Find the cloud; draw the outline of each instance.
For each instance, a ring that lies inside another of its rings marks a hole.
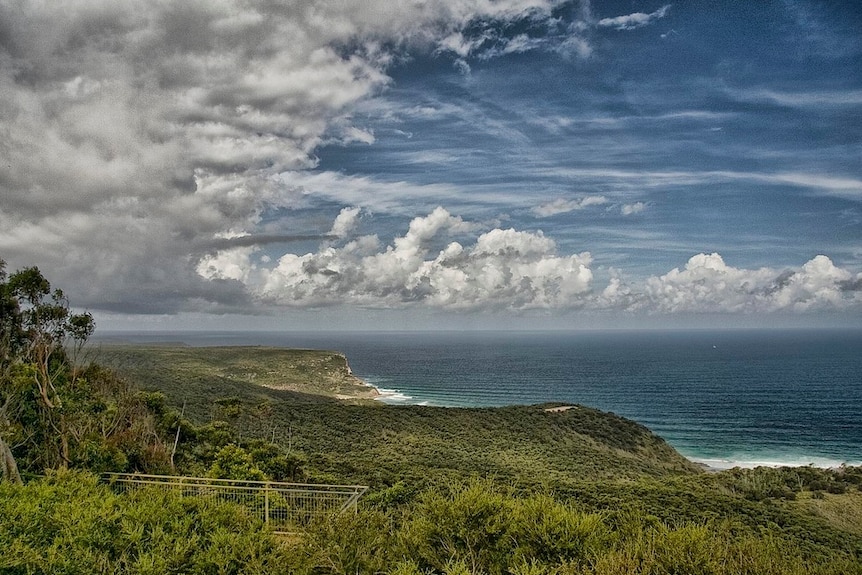
[[[823,174],[817,171],[803,172],[778,171],[774,172],[754,172],[723,170],[691,171],[666,171],[607,169],[558,168],[554,173],[557,177],[576,178],[584,180],[613,181],[617,185],[633,189],[656,188],[671,186],[689,186],[740,181],[761,183],[771,185],[784,185],[807,189],[814,193],[838,196],[850,199],[862,199],[862,179],[831,174]]]
[[[654,21],[665,17],[671,6],[666,5],[653,12],[648,14],[639,12],[611,18],[603,18],[596,23],[600,27],[611,27],[620,30],[630,30],[642,27],[648,25]]]
[[[569,58],[579,58],[585,60],[589,58],[593,52],[592,45],[585,39],[579,36],[573,35],[563,40],[556,48],[557,52],[564,57]]]
[[[790,108],[812,108],[819,109],[832,107],[855,106],[862,104],[862,90],[855,89],[841,90],[827,90],[800,92],[778,91],[773,89],[759,88],[726,88],[726,93],[737,100],[747,102],[767,102]]]
[[[330,234],[336,237],[341,238],[345,237],[353,231],[357,224],[360,211],[360,208],[356,207],[342,209],[333,224]]]
[[[198,274],[209,280],[234,280],[242,282],[247,282],[255,267],[251,262],[251,255],[258,250],[255,246],[224,249],[213,255],[205,255],[198,263],[196,269]]]
[[[581,210],[591,206],[601,205],[608,202],[607,198],[603,196],[596,196],[594,195],[572,200],[568,200],[560,198],[533,208],[532,211],[537,217],[548,217],[577,210]]]
[[[780,270],[771,268],[748,269],[729,266],[718,253],[693,255],[684,266],[659,275],[628,282],[614,271],[604,287],[595,284],[590,253],[560,254],[554,241],[540,233],[498,228],[482,231],[482,227],[438,207],[427,215],[411,219],[407,231],[385,246],[375,234],[322,243],[319,250],[303,254],[286,253],[275,262],[255,261],[256,246],[231,247],[202,259],[197,270],[204,279],[242,282],[257,301],[273,306],[296,308],[349,305],[380,309],[415,307],[449,310],[485,311],[566,310],[621,311],[645,314],[715,313],[737,314],[853,310],[862,309],[862,276],[838,267],[827,257],[820,254],[798,268]],[[333,236],[341,221],[354,224],[358,209],[343,210],[333,226]]]
[[[455,65],[466,73],[471,70],[467,59],[489,60],[506,54],[523,53],[538,50],[545,50],[558,53],[568,57],[589,58],[592,48],[583,33],[587,28],[588,9],[569,22],[555,15],[554,9],[572,3],[562,0],[544,2],[534,1],[512,2],[509,9],[487,14],[491,19],[500,18],[501,13],[509,21],[517,22],[519,26],[498,26],[489,21],[477,26],[465,26],[436,41],[436,53],[449,53],[456,57]],[[482,3],[487,8],[494,5]],[[506,3],[499,3],[501,9]]]
[[[621,206],[621,213],[626,216],[635,214],[643,212],[646,208],[646,204],[643,202],[637,202],[630,204],[625,204]]]
[[[351,176],[329,171],[293,171],[283,173],[276,177],[284,197],[281,202],[287,203],[290,198],[299,198],[311,196],[340,204],[346,204],[381,212],[399,213],[409,210],[413,213],[422,209],[422,203],[434,198],[439,202],[456,203],[462,195],[462,191],[456,186],[445,184],[435,184],[421,185],[403,181],[387,182],[366,176]],[[405,203],[411,203],[410,208],[405,208]],[[432,210],[433,205],[427,207]]]
[[[540,232],[526,232],[496,228],[479,234],[477,226],[439,207],[426,216],[413,218],[406,233],[384,247],[376,236],[362,236],[338,246],[324,245],[318,252],[301,255],[285,253],[271,269],[258,269],[248,257],[248,252],[235,251],[213,257],[201,272],[213,277],[233,279],[242,278],[257,290],[257,297],[270,304],[301,307],[348,304],[372,307],[402,307],[416,305],[455,310],[556,308],[578,306],[581,296],[589,292],[592,279],[590,254],[557,256],[555,243]],[[221,263],[225,269],[215,269]]]
[[[707,254],[701,253],[690,258],[683,269],[676,268],[663,275],[650,277],[641,285],[626,285],[615,277],[604,291],[600,300],[600,306],[652,313],[747,313],[804,312],[828,310],[857,309],[862,305],[862,292],[859,287],[862,274],[853,275],[848,271],[838,267],[826,256],[818,255],[799,268],[786,270],[763,268],[753,270],[728,266],[718,253]]]
[[[328,2],[247,3],[236,0],[111,2],[104,0],[68,0],[61,11],[41,1],[0,3],[0,203],[0,254],[14,267],[37,263],[82,306],[121,308],[124,301],[137,310],[170,313],[181,308],[217,310],[249,305],[239,265],[254,253],[254,246],[296,236],[292,230],[264,229],[265,215],[303,206],[308,199],[281,174],[302,174],[318,165],[315,151],[324,143],[375,143],[375,133],[353,121],[356,107],[390,87],[389,68],[409,51],[430,53],[475,30],[496,30],[518,22],[533,28],[556,19],[551,15],[561,0],[463,0]],[[226,245],[226,231],[244,232],[251,238]],[[526,50],[527,42],[512,37],[509,51]]]
[[[261,246],[271,244],[279,244],[312,241],[318,241],[336,239],[340,236],[331,230],[330,234],[320,235],[274,234],[251,234],[245,233],[238,235],[219,238],[209,242],[209,248],[215,250],[227,249],[233,247],[238,247]]]
[[[439,41],[438,46],[438,50],[442,52],[448,51],[453,53],[462,59],[467,58],[489,38],[486,36],[480,36],[476,38],[468,38],[460,31],[453,33]]]

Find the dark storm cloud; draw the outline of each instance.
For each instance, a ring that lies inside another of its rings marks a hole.
[[[0,161],[0,252],[13,266],[39,264],[84,305],[97,307],[176,310],[206,302],[215,307],[249,301],[240,284],[226,287],[197,273],[200,255],[223,248],[329,238],[282,233],[257,234],[256,226],[263,211],[292,206],[297,197],[273,179],[279,172],[312,168],[317,162],[313,152],[321,143],[370,137],[350,125],[351,108],[389,83],[386,71],[392,56],[381,45],[433,44],[476,18],[516,20],[528,14],[549,13],[554,3],[541,0],[486,3],[441,0],[415,5],[370,2],[334,4],[309,1],[249,3],[230,0],[120,3],[103,0],[71,0],[60,5],[2,0],[0,4]]]

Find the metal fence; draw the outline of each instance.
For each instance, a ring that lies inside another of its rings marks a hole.
[[[147,487],[174,490],[184,496],[207,497],[226,502],[234,503],[242,506],[271,526],[275,532],[290,533],[302,528],[314,519],[336,515],[349,510],[355,510],[357,501],[369,487],[354,485],[302,484],[292,483],[232,480],[192,477],[109,473],[102,477],[118,493]]]

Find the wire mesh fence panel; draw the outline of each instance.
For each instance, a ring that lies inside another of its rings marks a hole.
[[[173,491],[183,496],[207,497],[218,501],[239,505],[271,526],[275,532],[289,532],[300,529],[316,519],[330,517],[355,508],[357,500],[367,490],[366,486],[346,485],[308,484],[231,480],[191,477],[109,473],[102,478],[118,493],[149,487]]]

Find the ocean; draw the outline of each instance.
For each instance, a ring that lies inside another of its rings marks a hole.
[[[381,391],[380,401],[454,407],[495,406],[554,402],[586,405],[625,416],[650,428],[690,459],[718,468],[764,465],[862,466],[862,330],[820,330],[793,330],[514,332],[121,332],[97,334],[98,338],[145,342],[181,342],[195,346],[230,345],[257,345],[336,350],[344,352],[354,373]]]

